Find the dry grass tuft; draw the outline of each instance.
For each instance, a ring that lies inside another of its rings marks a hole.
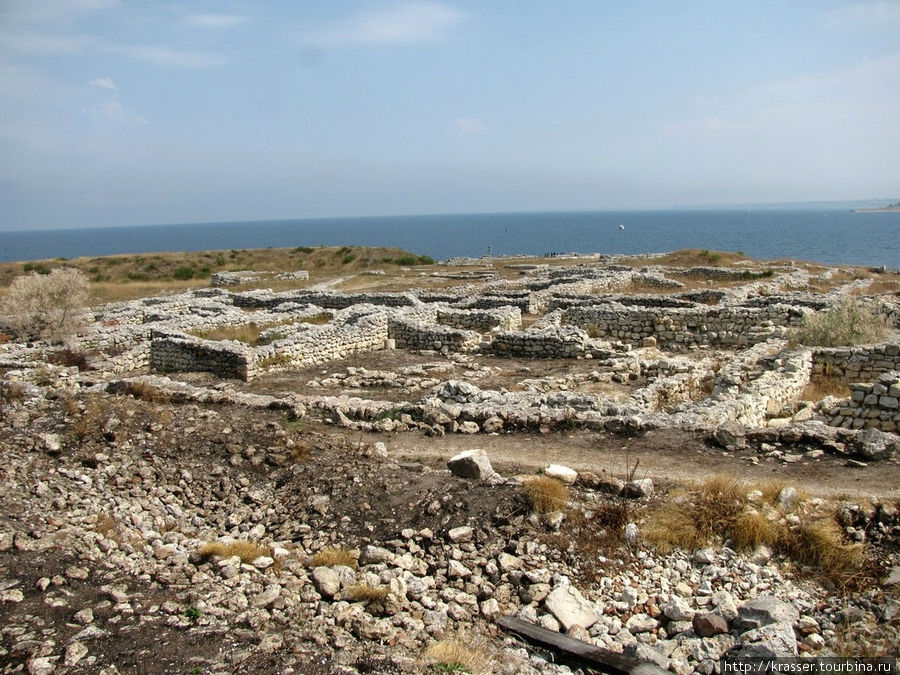
[[[645,539],[653,546],[663,552],[668,552],[677,547],[689,550],[706,545],[715,537],[725,537],[730,535],[744,510],[746,502],[746,487],[735,478],[727,475],[716,475],[708,478],[693,491],[678,500],[666,504],[650,515],[643,529]]]
[[[379,602],[384,600],[389,593],[389,587],[385,586],[373,586],[369,584],[362,583],[352,585],[346,588],[345,592],[347,597],[354,602]]]
[[[817,402],[829,396],[833,396],[837,398],[846,398],[850,396],[850,390],[848,384],[841,379],[836,377],[824,375],[814,375],[799,396],[800,400]]]
[[[786,528],[782,525],[767,518],[762,514],[756,511],[744,511],[736,519],[730,533],[734,544],[737,550],[752,550],[761,545],[776,546],[787,533]]]
[[[824,518],[803,526],[795,536],[790,552],[795,559],[804,564],[813,565],[819,568],[830,577],[836,580],[847,580],[860,571],[864,561],[864,548],[862,543],[845,543],[843,533],[839,525],[832,518]]]
[[[546,513],[565,510],[569,497],[568,487],[561,480],[547,476],[535,476],[525,481],[523,485],[524,490],[534,512],[539,513]]]
[[[759,485],[758,488],[762,493],[764,501],[771,504],[776,504],[779,496],[784,489],[789,486],[785,480],[773,479]]]
[[[262,556],[269,556],[272,552],[271,548],[262,546],[254,542],[246,540],[237,540],[232,542],[210,542],[203,545],[198,552],[201,557],[206,558],[214,556],[225,558],[236,556],[240,558],[243,563],[249,563]]]
[[[460,638],[447,638],[433,644],[425,651],[424,659],[443,672],[464,672],[476,674],[485,672],[488,665],[488,660],[486,655],[477,645],[473,645],[472,640]]]
[[[320,550],[311,557],[310,562],[310,567],[330,566],[341,565],[356,569],[358,563],[359,551],[353,550],[343,547],[334,547]]]
[[[171,403],[171,395],[155,386],[143,381],[129,381],[126,387],[126,393],[138,399],[153,403]]]

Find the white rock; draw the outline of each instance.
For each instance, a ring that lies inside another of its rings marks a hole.
[[[598,621],[599,616],[595,610],[594,605],[585,599],[575,587],[568,585],[560,585],[550,592],[544,600],[545,607],[553,614],[563,627],[567,630],[574,625],[579,625],[585,628],[589,628]]]
[[[545,475],[561,480],[566,483],[574,483],[578,475],[576,471],[564,465],[551,464],[544,469]]]

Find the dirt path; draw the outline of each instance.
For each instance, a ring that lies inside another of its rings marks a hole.
[[[564,464],[578,470],[624,478],[628,467],[638,463],[636,478],[650,477],[658,484],[695,480],[714,474],[733,474],[749,482],[783,480],[813,495],[824,497],[850,496],[900,499],[900,461],[880,462],[857,468],[848,467],[844,458],[827,456],[790,464],[759,457],[756,465],[751,460],[757,455],[728,453],[708,446],[695,435],[676,430],[658,430],[637,438],[582,431],[564,434],[448,435],[441,439],[428,438],[416,433],[404,433],[386,437],[376,434],[363,434],[364,441],[384,441],[393,456],[434,466],[443,466],[452,455],[471,448],[483,448],[489,455],[493,466],[502,473],[533,472],[552,463]]]

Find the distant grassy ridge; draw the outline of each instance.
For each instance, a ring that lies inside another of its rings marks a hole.
[[[430,257],[417,255],[398,248],[345,246],[341,247],[313,247],[300,246],[291,248],[229,249],[195,252],[176,252],[51,259],[0,264],[0,288],[6,288],[16,276],[31,273],[47,274],[54,268],[73,267],[85,273],[90,281],[94,301],[101,302],[142,297],[156,292],[169,291],[207,285],[212,272],[248,270],[284,272],[308,269],[311,283],[317,280],[379,268],[388,269],[403,266],[429,265],[435,262]]]

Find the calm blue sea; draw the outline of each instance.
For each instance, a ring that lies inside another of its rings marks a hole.
[[[274,247],[348,245],[394,246],[438,259],[463,256],[530,254],[541,256],[550,252],[588,252],[621,253],[663,252],[686,248],[739,251],[756,258],[787,258],[842,264],[886,265],[891,268],[900,267],[900,212],[856,213],[847,210],[737,209],[729,210],[681,210],[513,213],[312,219],[9,232],[0,232],[0,260],[6,261],[168,251],[213,250]]]

